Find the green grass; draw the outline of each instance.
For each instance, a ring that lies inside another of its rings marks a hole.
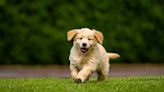
[[[17,78],[1,78],[0,81],[0,92],[164,92],[164,76],[151,76],[147,77],[122,77],[124,78],[111,77],[105,81],[103,82],[96,82],[96,80],[97,79],[93,78],[87,83],[82,84],[78,84],[74,83],[71,79],[50,78],[27,78],[23,79]]]

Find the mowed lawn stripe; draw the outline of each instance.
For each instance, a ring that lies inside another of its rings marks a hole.
[[[141,76],[139,77],[109,77],[106,81],[100,82],[96,82],[96,80],[95,78],[91,78],[89,82],[81,84],[78,84],[73,81],[70,79],[52,78],[1,78],[0,81],[0,92],[164,92],[164,76]]]

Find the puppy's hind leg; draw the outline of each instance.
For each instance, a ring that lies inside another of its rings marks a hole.
[[[87,77],[86,82],[90,80],[89,79],[91,75],[91,74]]]
[[[104,66],[101,70],[97,71],[98,76],[97,81],[101,81],[105,80],[108,76],[109,70],[109,64],[105,65],[107,66]]]
[[[98,76],[97,81],[101,81],[105,80],[105,76],[103,75],[102,71],[97,71]]]

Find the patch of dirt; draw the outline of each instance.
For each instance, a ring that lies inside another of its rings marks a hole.
[[[70,72],[69,65],[62,66],[60,65],[40,65],[42,66],[38,65],[34,66],[35,65],[30,66],[18,65],[1,65],[0,68],[0,77],[3,78],[7,78],[5,77],[12,78],[25,78],[42,77],[54,77],[65,78],[69,78],[70,76]],[[109,75],[109,76],[116,77],[136,76],[147,76],[160,75],[164,75],[164,64],[111,64]],[[93,75],[94,76],[96,76],[95,72]]]

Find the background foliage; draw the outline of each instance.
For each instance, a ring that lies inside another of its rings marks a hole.
[[[70,62],[68,60],[69,50],[71,47],[71,43],[67,42],[66,37],[66,32],[74,28],[89,27],[103,32],[105,38],[104,45],[107,51],[116,52],[121,55],[119,62],[128,63],[162,63],[164,59],[163,55],[164,49],[164,0],[45,0],[0,0],[0,64],[67,64]]]

